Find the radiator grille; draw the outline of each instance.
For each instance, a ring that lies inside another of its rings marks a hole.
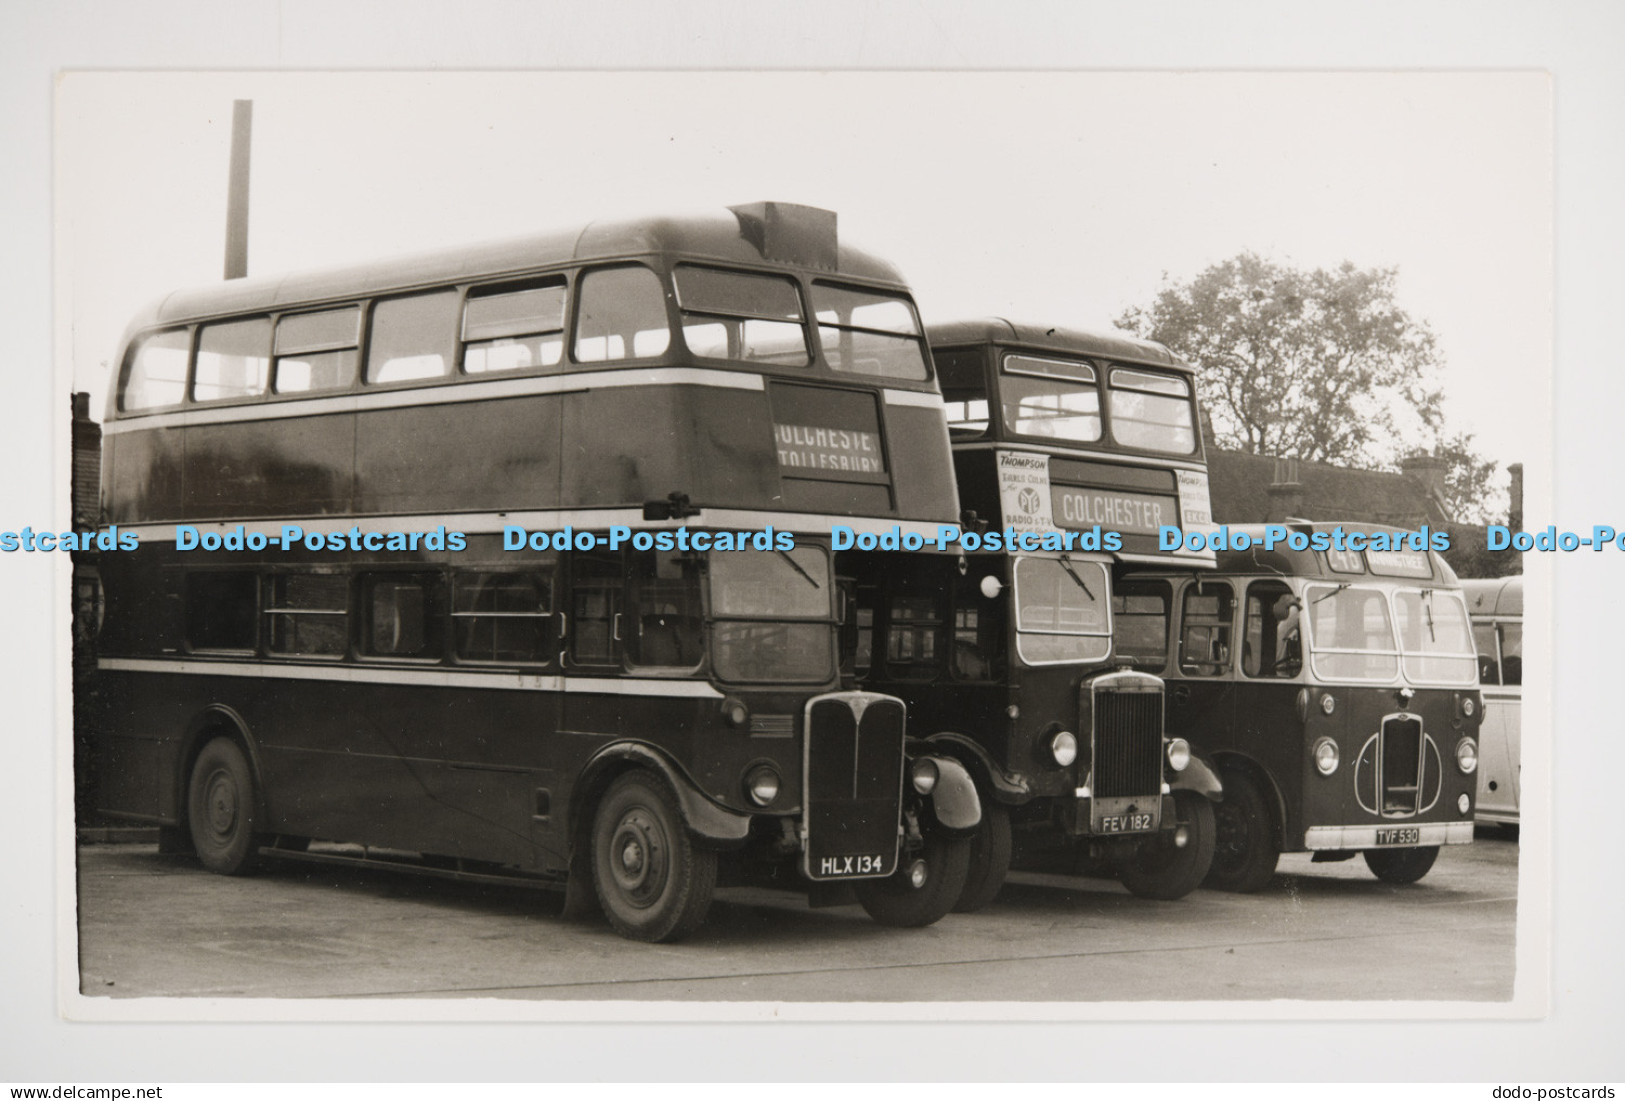
[[[895,868],[902,780],[905,710],[896,698],[860,693],[839,693],[816,698],[806,708],[804,775],[807,874],[813,878],[832,878],[859,874],[847,865],[846,857],[873,857],[879,860],[860,874],[888,874]]]
[[[1162,778],[1162,747],[1163,697],[1161,692],[1097,690],[1094,694],[1093,759],[1094,794],[1099,797],[1154,796],[1160,793]]]
[[[1388,717],[1382,724],[1378,753],[1382,814],[1387,815],[1409,815],[1417,813],[1420,804],[1420,778],[1422,766],[1422,724],[1419,718],[1407,714]]]

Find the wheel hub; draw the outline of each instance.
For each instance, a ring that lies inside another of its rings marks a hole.
[[[623,815],[613,834],[610,851],[614,855],[610,862],[612,876],[619,892],[633,905],[643,907],[652,904],[663,891],[668,877],[667,858],[668,850],[660,824],[642,808],[634,808]]]
[[[225,835],[231,831],[236,822],[238,801],[236,787],[225,774],[217,774],[212,777],[209,785],[206,806],[209,827],[216,835]]]

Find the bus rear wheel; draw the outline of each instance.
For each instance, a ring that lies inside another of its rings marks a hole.
[[[1009,813],[1006,808],[983,798],[981,805],[981,821],[970,845],[966,884],[953,908],[954,912],[968,913],[978,911],[993,901],[1001,889],[1010,867],[1013,844]]]
[[[1120,876],[1126,888],[1137,897],[1161,900],[1174,900],[1186,896],[1198,886],[1208,872],[1214,852],[1214,811],[1211,803],[1200,793],[1182,790],[1174,793],[1176,820],[1175,830],[1166,829],[1141,844],[1135,854],[1120,866]],[[1184,845],[1178,844],[1177,833],[1184,830]]]
[[[1244,893],[1257,891],[1268,885],[1274,875],[1280,854],[1274,838],[1269,807],[1257,785],[1246,776],[1232,772],[1223,776],[1223,800],[1214,808],[1215,826],[1215,848],[1210,870],[1203,885],[1214,889]]]
[[[1424,877],[1434,864],[1439,851],[1438,845],[1408,848],[1365,850],[1363,854],[1368,867],[1382,881],[1394,884],[1412,884]]]
[[[948,913],[962,897],[970,867],[972,841],[968,838],[953,838],[927,833],[923,848],[901,854],[900,867],[889,877],[859,881],[855,886],[858,899],[864,910],[879,924],[896,927],[922,927],[932,924]]]
[[[610,786],[597,807],[592,836],[593,870],[597,897],[614,930],[626,938],[650,942],[673,942],[691,933],[704,921],[716,883],[716,853],[696,847],[664,782],[650,772],[636,771],[621,775]]]
[[[237,744],[227,737],[216,737],[204,746],[193,765],[188,788],[188,826],[193,845],[201,863],[210,870],[225,875],[247,874],[256,867],[258,842],[254,832],[257,824],[257,797],[248,761]]]

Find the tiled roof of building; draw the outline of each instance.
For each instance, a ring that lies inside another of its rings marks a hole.
[[[1268,456],[1212,449],[1207,452],[1214,522],[1234,524],[1279,521],[1289,515],[1301,519],[1362,521],[1412,528],[1424,523],[1437,524],[1450,519],[1442,499],[1421,478],[1410,474],[1345,468],[1326,463],[1297,461],[1297,493],[1284,488],[1272,495],[1270,486],[1277,481],[1278,459]]]

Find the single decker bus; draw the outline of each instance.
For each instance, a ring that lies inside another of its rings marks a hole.
[[[1482,703],[1466,605],[1454,573],[1421,531],[1410,532],[1366,523],[1290,522],[1227,527],[1214,572],[1136,576],[1121,588],[1139,623],[1119,633],[1120,647],[1167,679],[1169,730],[1215,761],[1225,788],[1208,886],[1235,891],[1254,891],[1271,882],[1281,852],[1312,852],[1314,861],[1343,861],[1360,854],[1376,877],[1391,883],[1413,883],[1430,871],[1441,846],[1472,842]]]

